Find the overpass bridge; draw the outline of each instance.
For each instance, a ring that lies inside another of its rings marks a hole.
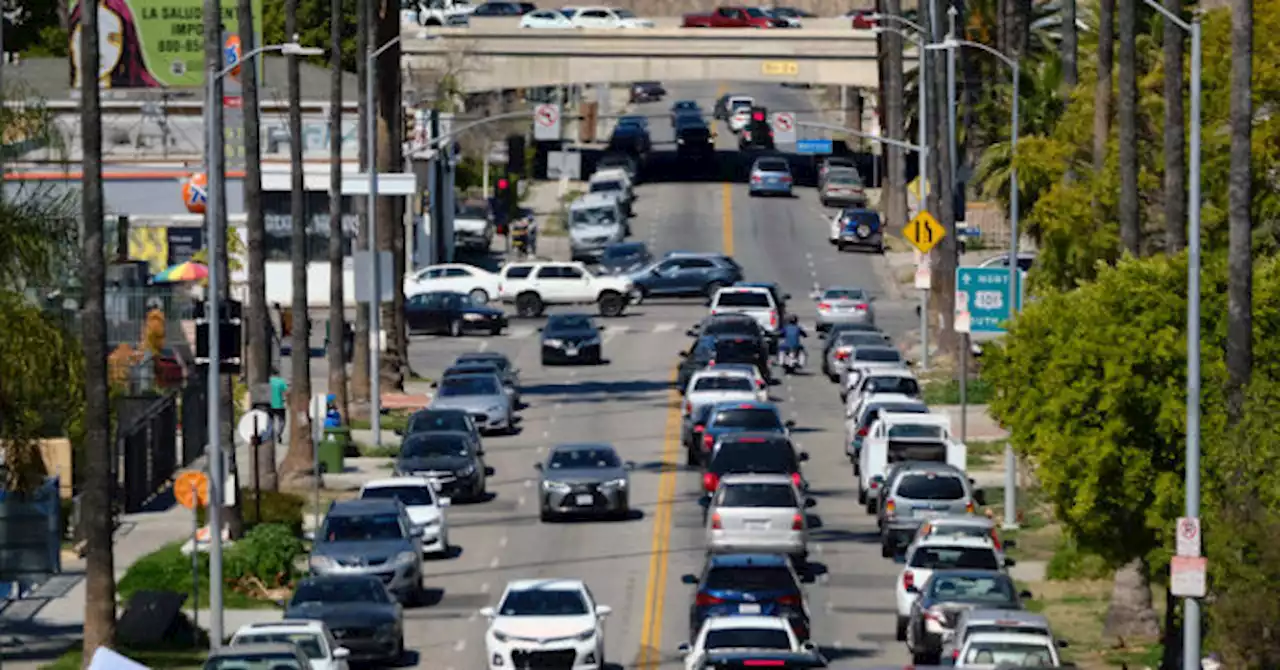
[[[469,28],[431,28],[424,34],[417,30],[404,34],[401,46],[405,69],[451,72],[465,92],[531,87],[567,86],[572,84],[644,81],[767,81],[845,86],[869,89],[878,87],[875,34],[852,29],[848,19],[817,19],[800,29],[690,29],[678,27],[679,19],[660,20],[654,29],[520,29],[518,18],[477,18]]]

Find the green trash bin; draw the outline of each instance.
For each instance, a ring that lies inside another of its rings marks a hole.
[[[340,473],[344,471],[345,445],[336,435],[327,433],[318,446],[319,467],[322,473]]]
[[[359,456],[357,448],[351,438],[351,432],[349,427],[341,426],[343,427],[329,427],[324,429],[325,439],[329,439],[333,440],[339,444],[341,448],[340,452],[347,457]]]

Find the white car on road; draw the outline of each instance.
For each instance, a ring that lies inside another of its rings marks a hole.
[[[408,476],[371,480],[362,486],[359,497],[363,499],[397,498],[405,505],[410,521],[415,530],[421,530],[423,554],[447,555],[450,550],[447,521],[444,510],[451,505],[451,498],[438,496],[436,486],[429,478]]]
[[[520,27],[532,29],[571,29],[575,27],[572,21],[563,12],[547,9],[540,9],[525,14],[521,19]]]
[[[710,315],[738,313],[750,316],[756,320],[761,329],[770,334],[777,333],[781,325],[779,319],[779,310],[772,292],[764,287],[733,286],[720,289],[712,298],[710,308]]]
[[[687,670],[697,670],[704,656],[711,651],[732,649],[773,650],[797,652],[815,650],[813,643],[799,641],[786,618],[773,616],[734,615],[730,616],[711,616],[704,621],[696,639],[691,643],[681,643],[679,650],[684,656],[684,665]]]
[[[626,9],[597,6],[579,8],[572,16],[571,21],[575,27],[585,28],[612,29],[654,28],[655,24],[652,20],[640,18],[630,11]]]
[[[905,630],[915,601],[919,595],[919,590],[928,580],[935,570],[958,569],[971,569],[1001,571],[1013,565],[1013,560],[1005,558],[989,538],[946,536],[933,536],[920,540],[907,549],[906,563],[894,585],[897,620],[897,630],[901,633]]]
[[[702,405],[733,401],[746,402],[764,402],[768,400],[767,389],[757,386],[755,380],[747,371],[735,369],[725,370],[714,368],[707,368],[694,374],[689,383],[684,397],[683,412],[684,416],[691,416]]]
[[[232,637],[229,644],[233,647],[245,645],[264,644],[292,644],[309,660],[310,670],[348,670],[348,659],[350,652],[338,643],[325,623],[317,620],[289,620],[248,624],[239,628]]]
[[[635,286],[629,277],[597,275],[580,262],[541,262],[532,264],[524,263],[505,268],[501,280],[501,299],[505,302],[514,302],[518,315],[530,317],[540,316],[548,305],[568,305],[597,304],[602,316],[609,317],[621,316],[632,295]]]
[[[404,281],[404,289],[406,296],[429,292],[446,291],[467,294],[474,303],[483,305],[497,298],[499,294],[500,276],[478,267],[459,263],[449,263],[428,266],[409,274]]]
[[[954,667],[993,669],[1003,667],[1033,668],[1038,667],[1062,667],[1054,638],[1045,634],[1002,632],[981,632],[971,634],[956,655]]]
[[[602,670],[605,666],[605,642],[604,619],[613,611],[610,607],[597,604],[589,589],[581,580],[559,579],[530,579],[513,581],[507,585],[497,607],[483,607],[479,613],[489,621],[485,639],[487,667],[491,670],[508,670],[526,667],[563,667],[575,670]]]

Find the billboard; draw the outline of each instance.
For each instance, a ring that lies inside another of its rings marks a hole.
[[[99,74],[103,88],[117,89],[198,87],[204,84],[203,0],[99,0],[98,10],[100,63]],[[73,89],[80,87],[79,49],[81,4],[75,1],[70,13],[70,78]],[[223,26],[231,32],[238,32],[237,0],[221,0]],[[260,36],[262,24],[262,0],[252,0],[255,30]]]

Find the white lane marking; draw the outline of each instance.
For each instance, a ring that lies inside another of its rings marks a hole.
[[[460,653],[464,651],[466,647],[466,643],[465,639],[460,639],[454,644],[453,649],[456,653]]]
[[[532,327],[517,327],[511,329],[509,332],[508,337],[512,339],[517,339],[529,337],[535,333],[536,329]]]
[[[480,587],[480,593],[488,593],[490,589],[490,583],[484,581]],[[505,540],[505,536],[503,539]]]
[[[826,611],[829,613],[834,612],[835,607],[833,603],[829,601],[826,604]]]
[[[489,569],[495,569],[499,566],[500,562],[499,557],[495,556],[489,561]]]
[[[571,378],[575,378],[579,375],[577,370],[573,370],[569,372],[569,377]]]
[[[483,352],[487,350],[489,345],[489,340],[482,340],[479,345],[478,348],[479,351]]]
[[[504,535],[504,536],[500,537],[498,544],[499,544],[499,547],[506,547],[508,543],[508,537]],[[481,589],[484,590],[486,589]]]
[[[811,259],[813,258],[813,254],[811,252],[807,252],[805,253],[806,259]]]
[[[533,485],[533,480],[527,478],[524,482],[524,487],[527,488],[531,488]]]
[[[553,415],[548,418],[548,423],[555,423],[556,421],[556,417],[557,416]],[[557,405],[558,409],[559,405]]]
[[[543,431],[542,436],[544,439],[549,438],[549,431]]]
[[[826,572],[818,576],[817,581],[819,584],[826,585],[829,581],[829,576]],[[496,557],[494,560],[497,561]]]
[[[517,502],[517,507],[523,507],[525,503],[526,499],[523,495],[518,497]]]
[[[665,322],[654,325],[653,333],[665,333],[674,331],[677,327],[676,323]]]
[[[814,548],[815,553],[818,554],[822,554],[823,552],[823,545],[821,544],[817,544]]]

